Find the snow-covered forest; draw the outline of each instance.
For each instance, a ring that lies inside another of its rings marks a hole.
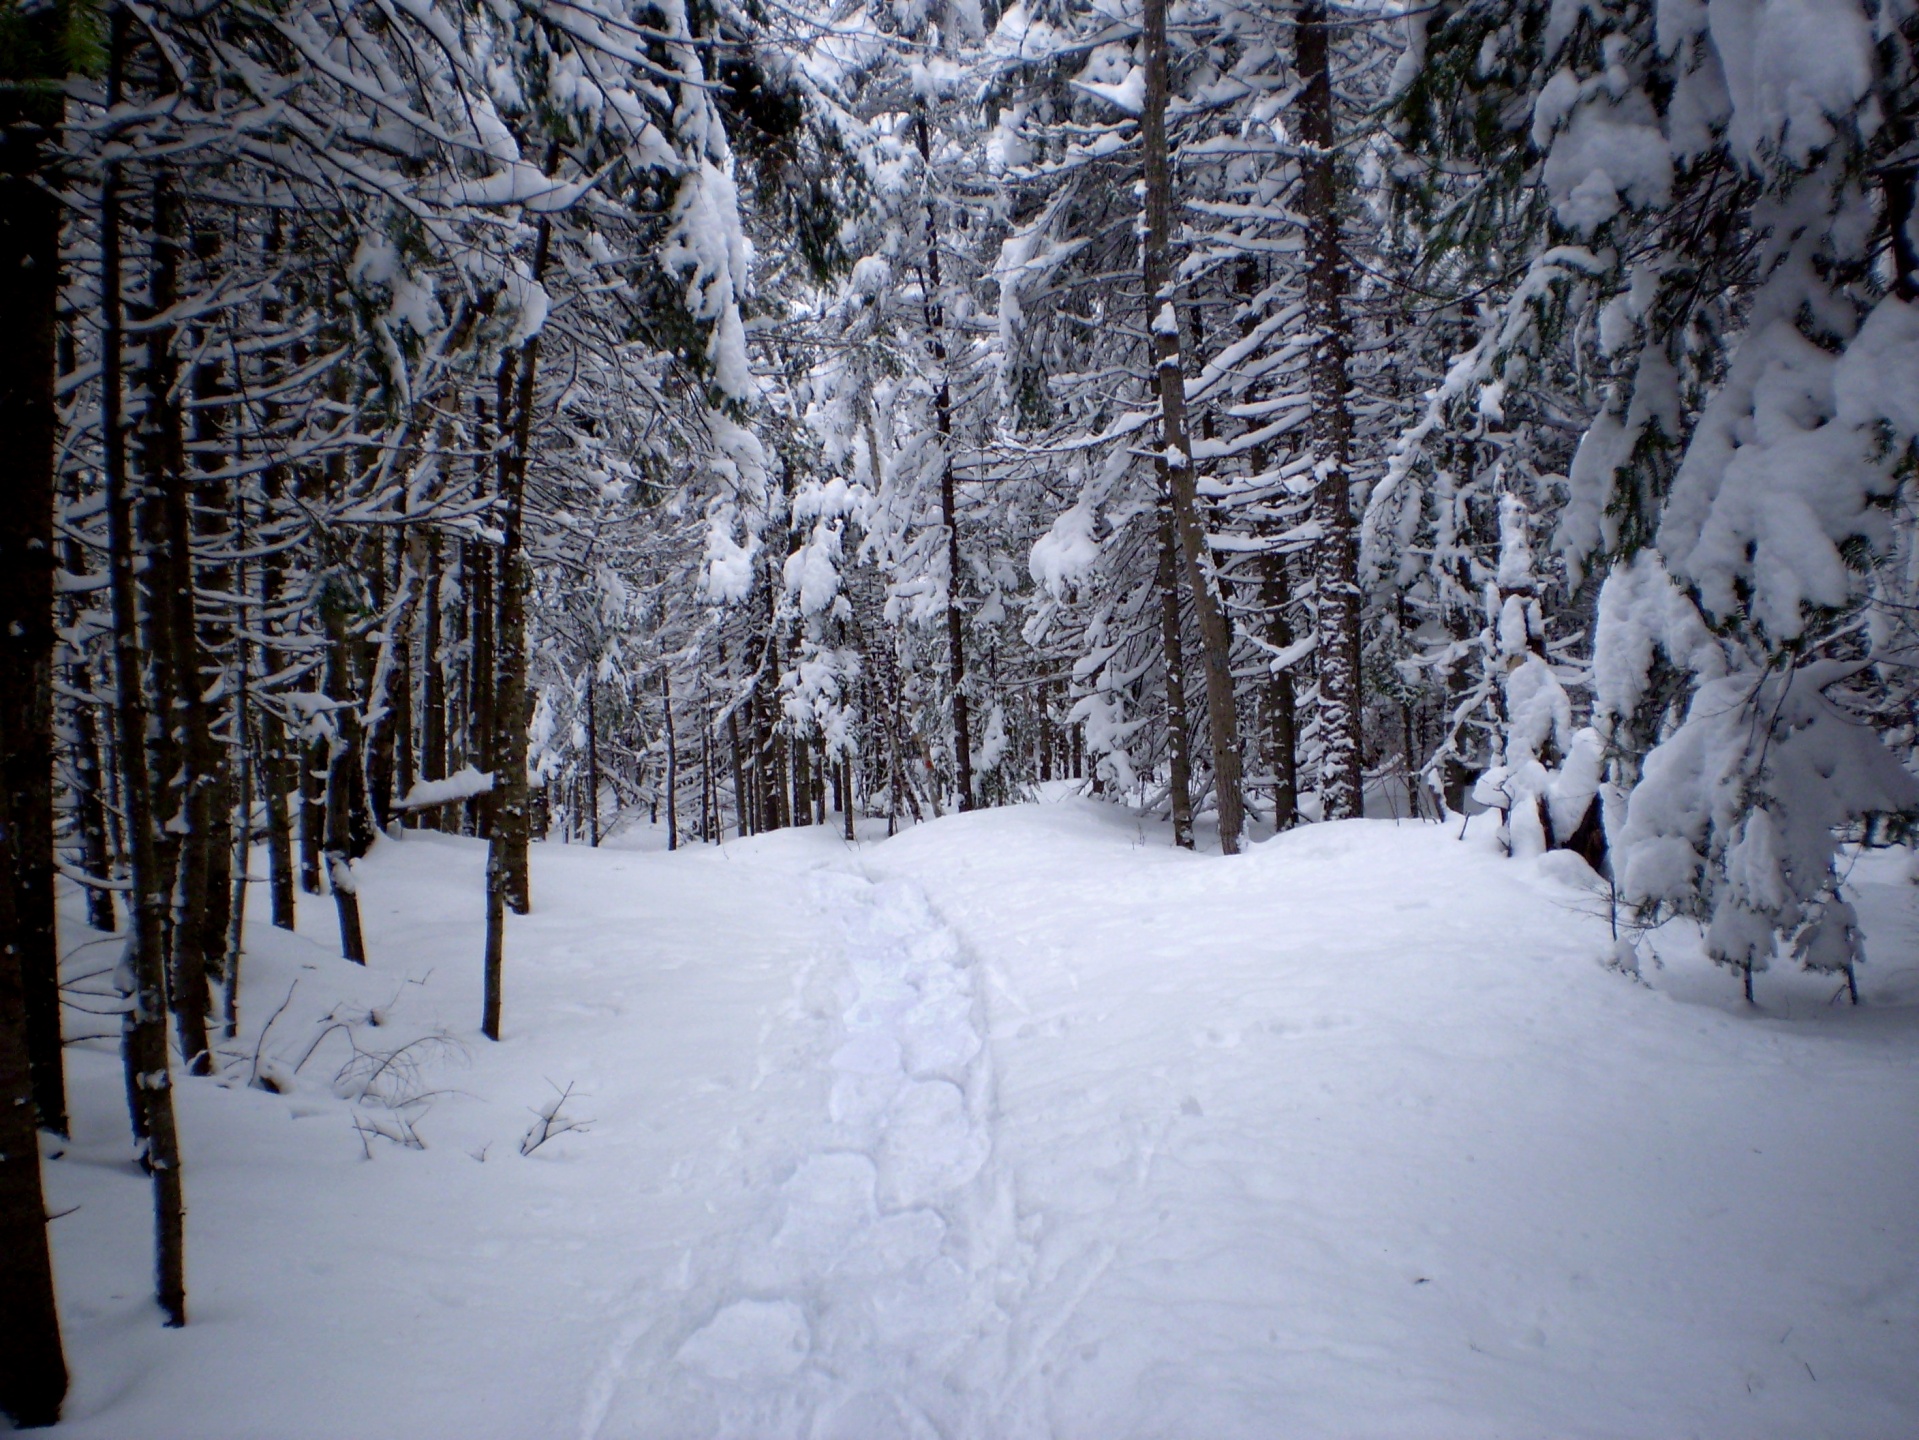
[[[3,0],[0,57],[0,1415],[98,1437],[1254,1436],[1911,1436],[1919,1415],[1919,0]]]

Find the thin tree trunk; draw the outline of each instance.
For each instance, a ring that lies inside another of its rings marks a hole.
[[[1205,546],[1197,504],[1195,477],[1186,427],[1184,381],[1169,258],[1172,200],[1165,125],[1169,83],[1166,32],[1166,0],[1143,0],[1145,91],[1141,120],[1144,166],[1146,224],[1143,251],[1144,284],[1161,412],[1161,444],[1175,526],[1200,635],[1222,852],[1237,854],[1244,820],[1236,710],[1230,666],[1230,631]]]
[[[108,514],[119,765],[131,883],[128,957],[124,968],[133,986],[123,1017],[123,1052],[139,1158],[153,1180],[157,1297],[170,1327],[185,1324],[184,1203],[167,1042],[164,943],[167,886],[160,865],[146,746],[148,720],[132,515],[122,416],[121,191],[120,161],[106,161],[101,200],[101,444]],[[123,5],[111,11],[108,106],[118,105],[128,17]]]
[[[728,711],[728,724],[735,805],[736,809],[735,826],[738,836],[743,839],[749,832],[748,795],[745,782],[741,740],[738,717],[739,704],[735,703]]]
[[[420,662],[420,731],[421,735],[420,774],[428,782],[446,778],[446,685],[441,660],[442,638],[442,564],[438,536],[428,535],[423,543],[425,580],[422,604],[422,636]],[[419,825],[436,829],[441,828],[442,807],[432,807],[420,814]]]
[[[497,758],[494,753],[497,672],[494,638],[497,601],[492,548],[485,540],[468,543],[462,577],[467,579],[466,603],[472,644],[466,670],[468,753],[477,757],[480,768],[497,772]],[[494,797],[490,793],[473,797],[466,802],[465,832],[491,838]],[[500,777],[495,773],[496,788]]]
[[[366,701],[372,729],[367,741],[367,770],[368,799],[373,828],[383,834],[393,817],[393,784],[397,750],[410,749],[410,680],[406,659],[410,646],[414,607],[418,593],[417,572],[405,545],[399,547],[398,574],[380,627],[381,639],[372,663]]]
[[[1348,479],[1351,426],[1348,393],[1348,334],[1342,307],[1346,266],[1340,221],[1330,54],[1331,30],[1325,0],[1301,0],[1296,27],[1297,66],[1304,88],[1298,104],[1307,258],[1307,314],[1315,342],[1310,361],[1313,436],[1318,470],[1312,509],[1319,531],[1315,569],[1318,628],[1320,784],[1323,816],[1328,820],[1357,817],[1363,813],[1361,734],[1360,606],[1354,525]]]
[[[294,744],[300,767],[300,888],[306,893],[317,896],[325,894],[322,880],[321,856],[326,822],[325,786],[330,764],[328,742],[324,739],[303,738]]]
[[[245,732],[245,721],[248,705],[248,659],[243,642],[238,666],[239,688],[236,697],[236,724],[241,727],[236,791],[238,818],[235,828],[223,976],[222,1038],[232,1040],[238,1032],[239,994],[252,835],[254,771]]]
[[[1157,586],[1160,606],[1161,641],[1170,778],[1169,791],[1174,844],[1181,848],[1194,849],[1190,760],[1182,656],[1180,603],[1174,522],[1170,492],[1164,483],[1165,467],[1161,463],[1162,491],[1159,509]]]
[[[335,900],[343,958],[364,966],[366,955],[356,881],[351,868],[354,846],[352,836],[352,776],[360,761],[360,733],[349,669],[348,610],[352,603],[352,582],[341,567],[321,580],[320,606],[327,636],[326,685],[333,731],[327,743],[328,765],[325,793],[325,856],[329,885]]]
[[[188,376],[194,401],[190,414],[190,436],[194,474],[190,486],[182,474],[181,504],[189,509],[189,531],[202,550],[219,557],[203,568],[190,550],[185,572],[189,585],[184,607],[193,620],[191,742],[198,754],[191,843],[199,848],[204,906],[199,928],[205,970],[215,979],[222,978],[230,910],[234,770],[244,743],[244,715],[230,710],[228,735],[222,739],[208,693],[233,693],[231,665],[240,634],[233,600],[202,607],[195,602],[200,584],[215,595],[238,597],[244,588],[235,583],[234,539],[230,481],[224,477],[235,454],[227,433],[232,397],[221,349],[209,344],[205,326],[195,326],[189,339],[197,358]],[[211,221],[196,228],[191,244],[196,282],[206,285],[218,269],[223,235]]]
[[[586,803],[589,844],[597,849],[601,841],[600,810],[600,781],[596,695],[597,691],[597,674],[589,670],[586,689],[587,775],[587,792]]]
[[[506,908],[523,915],[530,909],[527,761],[527,672],[525,612],[524,495],[530,448],[534,387],[539,351],[537,332],[502,363],[497,394],[502,411],[513,397],[511,441],[500,450],[498,470],[503,516],[503,540],[500,551],[499,661],[489,751],[495,776],[487,871],[488,896],[482,1032],[490,1039],[499,1040]],[[551,221],[543,216],[538,227],[532,277],[536,285],[543,276],[550,249]],[[494,690],[488,673],[486,689]]]
[[[963,614],[960,601],[962,570],[957,526],[951,394],[944,317],[940,237],[932,197],[928,193],[925,211],[926,276],[925,319],[932,353],[940,373],[935,399],[935,420],[941,448],[940,501],[947,571],[945,619],[949,687],[952,699],[955,764],[960,810],[969,811],[974,805],[969,705],[966,684]],[[930,174],[930,134],[923,101],[916,118],[918,146],[926,173]],[[879,456],[875,455],[876,482]]]
[[[151,603],[164,617],[155,628],[157,693],[168,701],[162,728],[170,741],[171,813],[165,826],[173,885],[168,937],[172,1004],[183,1057],[191,1075],[211,1073],[207,1019],[212,1007],[209,973],[214,948],[206,926],[210,912],[208,848],[211,837],[207,792],[217,760],[202,694],[201,652],[195,611],[189,487],[185,466],[183,418],[177,399],[178,364],[173,352],[173,327],[164,324],[150,331],[145,372],[144,483],[158,532],[147,562],[158,592]],[[177,304],[178,202],[165,180],[155,182],[151,308],[160,314]]]
[[[75,821],[80,840],[82,869],[89,875],[104,879],[113,875],[114,863],[106,793],[107,768],[95,709],[99,704],[91,662],[83,653],[69,652],[66,670],[71,734],[67,784],[73,798]],[[85,892],[89,927],[106,933],[118,928],[111,889],[86,885]],[[70,573],[81,574],[87,569],[81,545],[70,534],[62,541],[65,564]]]
[[[661,672],[662,699],[664,716],[666,805],[669,851],[678,849],[678,815],[677,804],[678,778],[676,732],[669,672],[664,665]]]
[[[1285,830],[1298,822],[1297,704],[1294,678],[1290,666],[1271,676],[1265,688],[1268,760],[1273,779],[1274,830]],[[1282,652],[1294,642],[1293,633],[1286,613],[1291,600],[1286,558],[1270,551],[1262,557],[1262,601],[1268,613],[1267,623],[1269,643]]]

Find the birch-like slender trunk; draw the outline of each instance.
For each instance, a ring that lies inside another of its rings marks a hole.
[[[1169,85],[1165,0],[1143,0],[1143,34],[1145,88],[1141,119],[1145,191],[1143,274],[1156,386],[1160,402],[1160,441],[1176,531],[1200,637],[1222,852],[1237,854],[1244,822],[1237,720],[1230,665],[1230,630],[1208,553],[1197,503],[1196,482],[1186,424],[1184,379],[1170,259],[1172,191],[1165,124]]]

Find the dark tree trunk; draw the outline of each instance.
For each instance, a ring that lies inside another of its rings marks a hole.
[[[952,701],[955,768],[959,810],[971,810],[974,804],[969,704],[966,681],[963,613],[960,598],[962,571],[957,523],[950,379],[947,370],[948,352],[945,335],[940,237],[931,193],[926,198],[925,221],[926,268],[925,281],[925,318],[932,355],[940,371],[935,400],[935,420],[941,448],[940,500],[947,570],[945,620],[949,687]],[[922,161],[930,174],[930,135],[923,104],[917,117],[917,139]],[[879,462],[877,453],[872,457],[877,481]]]
[[[1357,817],[1363,813],[1361,734],[1360,598],[1349,476],[1350,435],[1347,326],[1343,311],[1346,264],[1340,217],[1331,63],[1331,25],[1324,0],[1302,0],[1296,21],[1297,68],[1304,88],[1298,106],[1307,256],[1307,314],[1315,342],[1310,362],[1313,440],[1319,469],[1312,510],[1319,529],[1315,569],[1318,620],[1319,718],[1322,812],[1327,820]]]
[[[55,1424],[68,1384],[55,1295],[33,1099],[22,947],[16,943],[0,943],[0,1315],[5,1317],[5,1339],[0,1344],[0,1411],[22,1428]],[[16,833],[9,793],[0,793],[0,866],[17,867],[18,859],[11,841]],[[0,886],[0,935],[19,936],[14,886]]]
[[[403,543],[397,547],[398,557],[394,588],[384,613],[380,641],[372,661],[367,701],[367,713],[373,717],[366,770],[370,819],[374,830],[384,833],[393,818],[396,753],[410,751],[410,677],[407,663],[417,591],[417,577],[411,556]],[[411,783],[402,776],[402,796]]]
[[[469,542],[463,576],[467,581],[466,603],[472,643],[466,672],[468,749],[483,769],[495,772],[495,787],[499,784],[494,744],[497,675],[494,628],[497,598],[491,546],[483,541]],[[490,838],[494,796],[486,793],[467,800],[466,833]]]
[[[736,812],[735,826],[738,836],[744,838],[749,832],[749,799],[745,781],[738,713],[740,703],[736,700],[729,708],[727,717],[734,796]],[[722,650],[721,661],[725,658]]]
[[[318,599],[327,640],[325,669],[328,706],[332,733],[327,745],[328,764],[325,791],[325,856],[329,885],[335,901],[342,956],[364,966],[366,958],[356,880],[350,865],[354,857],[352,781],[361,761],[361,735],[349,665],[349,621],[356,602],[356,587],[343,565],[320,579]]]
[[[425,583],[422,604],[422,634],[420,664],[420,778],[430,781],[446,778],[447,769],[446,683],[442,660],[442,564],[438,537],[429,535],[424,544]]]
[[[1269,765],[1273,778],[1274,830],[1290,828],[1298,819],[1297,696],[1291,666],[1272,674],[1265,688]],[[1270,551],[1262,557],[1262,600],[1267,613],[1268,643],[1284,652],[1295,640],[1288,613],[1292,596],[1286,557]]]
[[[205,904],[199,929],[206,972],[222,979],[231,900],[235,766],[244,743],[244,714],[236,708],[219,718],[204,697],[211,689],[231,690],[232,666],[239,635],[232,599],[201,608],[192,589],[185,597],[188,613],[195,617],[192,742],[198,754],[191,843],[200,847]],[[182,504],[191,503],[190,531],[203,550],[225,558],[235,554],[231,482],[224,475],[234,457],[227,430],[232,397],[223,360],[201,326],[194,331],[192,344],[198,358],[189,376],[195,403],[191,413],[192,458],[198,474],[182,492]],[[215,595],[236,597],[244,591],[235,581],[235,560],[220,558],[204,567],[191,554],[186,572],[190,585],[203,585]],[[212,283],[222,247],[220,230],[204,223],[193,236],[194,273],[203,286]],[[225,739],[219,734],[218,718],[230,721]]]
[[[586,688],[587,788],[586,806],[589,844],[597,849],[601,840],[600,815],[600,789],[601,783],[598,754],[597,693],[597,676],[589,669]]]
[[[1165,126],[1169,82],[1166,33],[1166,0],[1145,0],[1143,14],[1145,93],[1141,119],[1145,187],[1144,288],[1161,416],[1160,441],[1177,535],[1200,636],[1222,852],[1237,854],[1244,821],[1235,701],[1230,666],[1231,633],[1205,544],[1185,416],[1184,382],[1170,258],[1172,191]]]
[[[53,531],[56,420],[54,407],[55,327],[59,280],[59,205],[41,186],[61,108],[56,94],[0,89],[0,337],[0,426],[12,458],[5,505],[0,505],[0,1310],[6,1334],[0,1341],[0,1411],[22,1428],[55,1424],[68,1384],[55,1296],[35,1124],[67,1134],[54,924],[52,779]],[[81,771],[87,789],[79,796],[87,868],[104,879],[104,855],[93,852],[102,830],[96,777]],[[80,765],[93,764],[91,704],[81,702]],[[90,913],[98,929],[113,927],[108,892],[89,891],[107,902]]]
[[[676,733],[670,677],[667,667],[662,666],[661,683],[664,724],[664,770],[666,793],[665,803],[668,832],[668,847],[669,851],[678,849],[678,778]]]
[[[212,1070],[207,1017],[212,1005],[209,984],[207,788],[213,763],[211,737],[201,693],[199,639],[194,608],[194,570],[175,326],[155,320],[147,331],[140,449],[146,508],[151,527],[147,560],[157,593],[153,598],[156,699],[162,700],[163,779],[168,786],[164,852],[171,863],[173,902],[168,934],[172,1006],[182,1054],[190,1073],[203,1076]],[[152,185],[148,309],[152,317],[164,316],[178,304],[181,243],[180,204],[170,177],[163,172]]]
[[[789,739],[792,774],[792,802],[795,826],[808,828],[812,823],[812,782],[810,760],[810,746],[804,738],[796,734]]]
[[[127,972],[133,986],[123,1018],[123,1054],[139,1158],[153,1180],[157,1297],[170,1326],[185,1324],[184,1202],[166,1033],[166,976],[163,951],[168,882],[160,864],[146,745],[148,726],[146,667],[141,644],[141,612],[122,412],[121,193],[120,162],[109,159],[104,168],[101,203],[101,446],[108,512],[118,751],[130,876]],[[128,16],[117,4],[111,13],[108,105],[118,104]]]
[[[87,874],[104,879],[112,875],[113,865],[103,784],[104,766],[93,699],[76,700],[72,707],[72,785],[83,867]],[[86,899],[89,927],[109,933],[118,928],[111,889],[87,886]],[[70,671],[76,690],[91,695],[90,667],[75,664]]]
[[[1181,638],[1181,619],[1174,519],[1163,464],[1159,467],[1162,481],[1158,526],[1158,563],[1156,584],[1159,596],[1162,664],[1164,671],[1165,707],[1169,760],[1169,792],[1174,844],[1180,848],[1193,849],[1191,777]]]
[[[53,531],[56,425],[54,394],[57,303],[60,283],[58,203],[43,186],[62,113],[58,94],[9,87],[0,91],[0,434],[5,436],[9,458],[0,513],[0,781],[10,797],[9,863],[0,883],[10,887],[11,935],[17,951],[33,1102],[41,1125],[64,1135],[67,1125],[61,1048],[54,907],[52,662],[54,648]],[[19,21],[24,28],[44,30],[49,17]]]
[[[482,1032],[490,1039],[499,1040],[503,970],[505,910],[525,915],[530,907],[527,754],[526,562],[523,555],[525,486],[530,450],[534,389],[539,352],[537,332],[502,363],[497,391],[504,425],[508,400],[512,399],[512,435],[498,454],[503,540],[500,550],[499,657],[489,750],[494,786],[487,874],[487,922],[484,964]],[[543,217],[539,224],[533,268],[535,284],[543,277],[550,248],[551,222]]]
[[[237,1035],[243,941],[253,829],[252,814],[255,768],[252,762],[253,748],[247,743],[246,722],[249,705],[250,677],[250,655],[245,640],[240,641],[236,658],[237,688],[235,705],[238,761],[235,788],[238,817],[233,836],[233,850],[223,973],[222,1038],[230,1041]]]
[[[106,792],[107,767],[97,715],[98,697],[91,663],[83,653],[69,653],[66,678],[71,697],[69,703],[71,737],[68,747],[67,783],[73,800],[75,823],[80,842],[82,867],[86,874],[105,880],[114,873],[114,860]],[[106,933],[118,928],[111,889],[88,885],[85,891],[89,927]],[[70,535],[63,540],[63,552],[67,571],[78,575],[88,568],[79,542]]]
[[[317,896],[325,893],[322,881],[321,857],[326,823],[326,783],[330,765],[328,742],[324,739],[303,739],[294,743],[300,766],[300,888],[306,893]],[[315,686],[323,692],[324,688],[317,680]]]

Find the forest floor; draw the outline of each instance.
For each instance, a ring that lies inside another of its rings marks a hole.
[[[147,1190],[131,1163],[115,1043],[80,1037],[68,1048],[76,1135],[46,1172],[74,1387],[59,1436],[120,1440],[561,1440],[1234,1437],[1905,1439],[1919,1433],[1919,896],[1904,851],[1860,856],[1850,877],[1871,939],[1861,1008],[1829,1003],[1834,983],[1773,971],[1750,1012],[1682,925],[1651,936],[1639,979],[1616,968],[1604,900],[1576,860],[1507,861],[1488,823],[1309,825],[1230,860],[1173,851],[1162,827],[1053,788],[1040,803],[956,817],[853,846],[818,828],[663,854],[653,841],[534,848],[534,914],[510,923],[503,1042],[478,1038],[482,845],[428,834],[381,843],[362,868],[370,966],[338,960],[330,901],[302,897],[298,935],[250,926],[239,1038],[223,1047],[221,1077],[178,1083],[189,1214],[189,1327],[166,1332],[150,1299]],[[112,943],[68,929],[74,998],[107,985]],[[520,1152],[562,1092],[571,1130]],[[112,1020],[75,1011],[74,1035],[104,1034]]]

